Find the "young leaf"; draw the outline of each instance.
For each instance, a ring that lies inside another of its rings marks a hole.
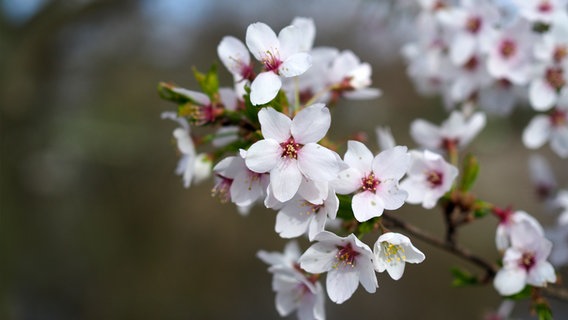
[[[206,74],[200,72],[194,67],[193,69],[194,75],[202,90],[212,101],[216,101],[215,97],[219,90],[219,83],[217,73],[217,67],[214,63]]]
[[[462,191],[466,192],[470,190],[473,186],[476,180],[479,170],[479,165],[478,161],[476,157],[470,154],[468,154],[464,160],[463,165],[463,173],[459,188]]]
[[[451,272],[453,276],[452,286],[457,287],[463,287],[478,284],[478,280],[477,277],[468,272],[457,267],[451,268]]]

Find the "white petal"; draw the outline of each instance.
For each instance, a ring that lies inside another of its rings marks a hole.
[[[413,139],[420,145],[429,149],[439,149],[441,141],[440,132],[439,128],[429,122],[421,119],[417,119],[411,123],[411,129],[410,133]]]
[[[263,108],[259,111],[258,116],[261,127],[262,136],[266,139],[273,139],[280,143],[287,141],[291,137],[290,129],[292,120],[282,113],[279,112],[270,107],[266,108]]]
[[[248,26],[246,33],[246,43],[248,48],[257,60],[262,61],[269,53],[274,54],[278,52],[279,46],[279,41],[276,35],[272,29],[267,25],[261,22],[257,22],[252,24]]]
[[[334,152],[318,144],[313,143],[309,143],[304,145],[298,154],[298,164],[301,171],[305,176],[313,180],[320,181],[330,181],[336,178],[340,167]]]
[[[276,308],[280,316],[284,317],[288,315],[297,308],[297,293],[293,290],[281,290],[276,292],[275,302]],[[275,279],[279,279],[276,276]]]
[[[303,255],[299,259],[300,267],[304,270],[311,273],[323,273],[333,269],[333,264],[336,259],[337,249],[334,244],[330,244],[319,242],[309,247]]]
[[[404,272],[405,266],[405,262],[403,261],[394,260],[391,262],[386,264],[386,269],[390,277],[394,280],[399,280],[402,276]]]
[[[196,103],[200,105],[208,105],[210,104],[210,100],[208,96],[200,92],[199,92],[178,87],[175,87],[171,90],[176,93],[184,96],[188,98]]]
[[[301,44],[302,30],[296,26],[290,25],[284,28],[279,32],[278,37],[279,42],[280,46],[279,50],[280,58],[284,60],[294,54],[299,52]]]
[[[284,202],[290,200],[297,192],[302,180],[302,175],[300,171],[296,160],[280,160],[276,167],[270,171],[270,184],[275,198],[279,201]]]
[[[494,279],[494,286],[499,293],[504,296],[507,296],[515,294],[521,291],[525,287],[526,273],[525,271],[519,268],[511,268],[507,269],[503,268],[496,275]]]
[[[370,172],[372,169],[372,164],[374,156],[370,150],[362,143],[358,141],[348,140],[347,152],[345,153],[344,160],[349,166],[355,168],[359,171],[366,173]]]
[[[411,159],[406,146],[397,146],[391,149],[385,150],[378,154],[373,160],[372,166],[375,177],[380,180],[385,179],[391,179],[400,180],[409,168]]]
[[[337,269],[332,270],[328,272],[326,280],[326,284],[328,295],[333,302],[340,304],[349,299],[353,294],[356,290],[359,282],[358,275],[355,268],[342,268],[341,270]]]
[[[307,53],[303,52],[298,53],[294,54],[289,57],[285,60],[283,62],[278,69],[279,74],[285,77],[292,77],[300,75],[307,71],[312,65],[312,60],[311,56]]]
[[[411,204],[419,204],[423,202],[427,191],[428,191],[428,187],[426,185],[423,180],[418,180],[410,177],[406,177],[400,184],[400,188],[408,193],[408,196],[405,201]]]
[[[384,209],[391,210],[395,210],[401,207],[408,196],[407,192],[398,188],[398,183],[393,180],[383,180],[379,185],[376,192],[376,196],[381,199]]]
[[[225,66],[232,74],[240,76],[243,65],[250,65],[250,57],[249,52],[246,47],[242,41],[232,36],[225,36],[218,45],[217,50],[218,55],[222,62]]]
[[[483,129],[486,123],[486,115],[482,112],[477,112],[471,116],[467,121],[465,131],[462,127],[463,132],[459,140],[459,146],[464,147]]]
[[[551,135],[550,144],[553,151],[559,156],[563,158],[568,157],[568,126],[564,125],[563,127],[557,127],[553,134]]]
[[[529,88],[529,97],[531,104],[535,110],[539,111],[543,111],[548,110],[553,107],[558,98],[556,91],[542,78],[539,78],[532,81]]]
[[[257,200],[263,196],[263,187],[260,182],[260,177],[251,174],[245,171],[236,176],[231,185],[230,189],[231,201],[240,206],[246,206],[250,205]]]
[[[296,142],[302,144],[306,144],[312,142],[317,142],[325,136],[331,124],[331,116],[328,108],[326,108],[324,104],[318,103],[301,110],[293,119],[291,125],[290,130]]]
[[[381,216],[384,210],[384,205],[381,199],[373,193],[368,191],[366,191],[355,194],[352,199],[352,209],[355,217],[359,222],[363,222],[368,220],[374,217]]]
[[[325,199],[328,195],[329,183],[324,181],[315,181],[310,179],[304,178],[299,188],[298,193],[301,197],[311,203],[316,204],[322,204]]]
[[[338,173],[338,178],[330,183],[331,187],[339,194],[349,194],[359,189],[362,185],[362,179],[364,178],[364,174],[360,171],[354,168],[349,168]]]
[[[255,105],[265,104],[269,102],[275,98],[282,85],[281,80],[279,76],[272,72],[262,72],[254,79],[251,85],[251,89],[250,98],[252,104]]]
[[[365,100],[377,98],[381,96],[382,95],[382,91],[380,89],[376,88],[362,88],[352,91],[346,91],[342,94],[344,98],[355,100]]]
[[[281,158],[282,150],[280,144],[276,140],[270,139],[266,139],[255,142],[247,151],[245,162],[247,167],[252,171],[259,173],[265,173],[270,171],[277,165]]]
[[[451,45],[450,50],[450,58],[454,64],[460,66],[466,63],[468,59],[470,59],[474,53],[476,45],[476,40],[474,36],[466,33],[460,33],[458,36],[454,37],[454,40]]]
[[[367,292],[372,293],[376,291],[378,284],[376,276],[373,265],[370,259],[365,259],[361,256],[356,262],[356,267],[359,271],[359,277],[360,282]]]
[[[297,237],[305,233],[308,228],[308,225],[315,213],[311,211],[313,206],[306,204],[304,200],[294,199],[279,211],[276,218],[275,230],[282,238],[292,238]]]
[[[555,271],[553,267],[549,262],[545,261],[541,261],[531,269],[528,275],[527,279],[527,283],[536,286],[541,286],[539,287],[546,286],[546,282],[552,283],[556,283],[556,276]]]
[[[523,132],[523,142],[526,147],[531,149],[535,149],[541,147],[548,140],[550,136],[551,126],[548,116],[543,115],[539,115],[534,117],[528,125]]]

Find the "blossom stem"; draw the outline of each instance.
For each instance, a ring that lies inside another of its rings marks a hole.
[[[331,85],[326,87],[325,88],[318,92],[313,96],[310,99],[305,105],[308,106],[314,103],[324,94],[331,90],[331,89],[335,86]]]

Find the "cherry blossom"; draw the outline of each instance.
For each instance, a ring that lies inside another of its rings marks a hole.
[[[305,273],[299,268],[298,261],[300,255],[300,251],[297,243],[293,241],[287,244],[283,253],[277,252],[267,252],[262,250],[257,253],[258,258],[270,265],[269,270],[273,275],[272,289],[276,292],[275,302],[278,313],[283,317],[288,315],[295,310],[299,320],[325,320],[325,308],[324,310],[325,299],[322,286],[317,280],[317,276],[313,276]]]
[[[511,231],[517,224],[526,223],[531,225],[533,231],[542,236],[544,233],[543,229],[539,222],[532,216],[524,211],[513,211],[509,208],[504,209],[494,208],[493,213],[498,217],[499,221],[496,231],[496,246],[498,250],[506,250],[510,245]]]
[[[559,12],[566,10],[566,6],[568,2],[565,0],[513,0],[516,5],[518,6],[519,14],[526,19],[532,22],[538,22],[546,24],[552,22],[554,16]]]
[[[339,156],[332,151],[316,143],[324,137],[331,123],[331,117],[328,109],[322,104],[315,104],[302,110],[292,119],[270,107],[260,110],[258,115],[264,139],[256,142],[249,148],[245,161],[248,168],[257,173],[270,173],[270,187],[275,198],[282,203],[289,200],[298,192],[303,178],[318,181],[329,181],[335,178],[341,167]]]
[[[556,275],[554,269],[547,259],[551,251],[552,245],[550,241],[543,237],[542,233],[534,228],[533,224],[525,221],[513,225],[510,232],[511,242],[511,246],[505,251],[503,259],[503,268],[498,271],[494,279],[494,286],[500,294],[506,296],[515,294],[519,292],[524,288],[526,284],[539,287],[544,287],[548,283],[552,283],[556,282]]]
[[[297,237],[307,232],[311,242],[317,234],[323,231],[328,217],[335,220],[339,205],[339,201],[333,190],[329,188],[329,193],[321,204],[315,204],[308,201],[297,196],[286,203],[278,213],[276,219],[275,231],[283,238],[290,238]]]
[[[428,149],[438,151],[446,151],[452,148],[464,148],[483,128],[486,122],[486,118],[485,114],[481,112],[477,112],[467,118],[465,114],[459,111],[453,111],[448,119],[446,120],[438,127],[427,121],[420,119],[413,121],[411,125],[411,136],[421,146]]]
[[[251,88],[250,98],[253,105],[265,104],[275,98],[282,85],[281,77],[290,77],[297,76],[305,72],[311,65],[311,56],[306,52],[301,51],[302,47],[305,43],[301,28],[291,25],[281,30],[278,37],[269,26],[260,22],[251,24],[247,29],[246,36],[246,45],[255,58],[263,64],[264,71],[257,75],[251,84]]]
[[[382,215],[384,210],[394,210],[401,207],[408,195],[406,191],[399,189],[398,183],[410,165],[410,157],[405,146],[399,146],[383,151],[374,157],[370,150],[363,143],[356,141],[349,141],[347,151],[343,160],[350,167],[340,172],[338,179],[333,182],[337,194],[349,194],[354,193],[352,200],[352,209],[355,217],[358,221],[363,222]]]
[[[407,177],[400,183],[400,188],[408,192],[409,196],[406,200],[407,203],[416,204],[421,204],[424,208],[429,209],[433,208],[436,204],[439,198],[449,191],[458,173],[458,169],[454,166],[446,162],[441,155],[425,150],[422,152],[414,151],[410,153],[412,161],[408,170]]]
[[[534,149],[538,148],[545,144],[548,141],[550,141],[550,146],[555,153],[564,158],[568,157],[568,90],[563,99],[562,105],[560,105],[554,109],[547,115],[537,115],[532,119],[523,132],[522,141],[527,148]]]
[[[314,244],[299,258],[300,267],[310,273],[322,273],[327,272],[326,285],[328,295],[333,302],[340,304],[349,299],[356,290],[360,282],[367,292],[374,293],[378,285],[373,265],[372,259],[373,253],[369,247],[352,234],[346,237],[340,237],[328,231],[323,231],[317,235],[314,240],[318,242]]]
[[[425,260],[425,255],[419,250],[413,246],[409,238],[401,234],[392,232],[388,232],[381,235],[374,244],[374,258],[373,260],[376,271],[383,272],[386,270],[393,280],[399,280],[402,276],[404,272],[406,262],[411,263],[420,263]]]

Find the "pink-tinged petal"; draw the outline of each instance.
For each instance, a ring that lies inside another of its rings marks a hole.
[[[535,265],[529,272],[527,278],[527,283],[536,286],[546,286],[546,283],[555,283],[557,279],[555,271],[553,267],[549,262],[545,261],[541,261]]]
[[[331,116],[328,108],[326,108],[324,104],[318,103],[301,110],[294,118],[291,123],[290,130],[296,142],[300,144],[315,143],[322,139],[326,134],[331,124]]]
[[[372,168],[376,178],[380,180],[387,179],[391,179],[400,180],[409,168],[411,159],[406,146],[397,146],[391,149],[385,150],[380,153],[373,159]]]
[[[279,201],[284,202],[290,200],[297,192],[302,180],[302,174],[298,168],[298,164],[296,160],[281,160],[270,172],[270,185],[275,198]]]
[[[554,134],[551,135],[550,144],[551,149],[559,156],[563,158],[568,157],[568,126],[564,125],[566,126],[556,128]]]
[[[511,268],[507,269],[503,268],[496,275],[494,279],[494,286],[499,293],[504,296],[507,296],[515,294],[521,291],[525,287],[526,273],[523,269],[517,268]]]
[[[532,81],[529,88],[529,99],[532,106],[535,110],[539,111],[543,111],[548,110],[553,107],[555,103],[558,99],[558,96],[554,88],[547,83],[543,78],[539,78]]]
[[[344,302],[350,298],[356,290],[358,286],[359,282],[359,276],[357,271],[353,268],[342,268],[340,269],[334,269],[328,272],[327,276],[326,281],[327,292],[330,299],[335,303],[340,304]]]
[[[200,105],[208,105],[210,104],[210,100],[208,96],[200,92],[199,92],[178,87],[173,87],[172,91],[187,98]]]
[[[261,130],[262,134],[265,139],[273,139],[280,143],[287,141],[291,135],[290,129],[292,122],[292,120],[282,113],[279,112],[270,107],[268,107],[260,110],[258,114],[259,121],[261,126]]]
[[[352,209],[355,217],[359,222],[363,222],[375,217],[381,216],[384,210],[384,205],[380,197],[369,191],[365,191],[355,194],[352,199]]]
[[[252,171],[259,173],[265,173],[271,171],[277,165],[281,158],[282,150],[280,144],[276,140],[270,139],[266,139],[255,142],[247,151],[247,154],[245,159],[245,163],[248,168]]]
[[[305,72],[311,67],[312,63],[312,58],[310,54],[304,52],[300,52],[292,55],[285,59],[278,69],[279,74],[285,77],[292,77],[301,75]]]
[[[539,115],[534,117],[525,129],[522,136],[523,142],[526,147],[531,149],[535,149],[540,147],[546,143],[550,136],[551,132],[551,125],[548,116],[543,115]]]
[[[272,72],[262,72],[254,79],[251,85],[251,89],[250,98],[252,104],[255,105],[265,104],[269,102],[275,98],[282,85],[282,82],[279,76]]]
[[[371,260],[362,257],[356,260],[356,267],[359,271],[359,280],[361,284],[367,292],[372,293],[376,292],[376,288],[378,287],[378,284],[376,276],[373,265]]]
[[[401,207],[404,203],[408,196],[407,192],[398,188],[398,183],[393,180],[386,180],[381,182],[376,191],[376,196],[381,199],[385,209],[390,210],[395,210]]]
[[[252,24],[248,26],[246,33],[246,44],[248,48],[253,55],[257,60],[261,61],[266,58],[270,54],[276,54],[279,50],[280,45],[277,37],[273,30],[267,25],[261,22],[257,22]]]
[[[374,157],[372,153],[362,142],[350,140],[348,141],[347,152],[345,153],[344,160],[349,166],[355,168],[360,171],[365,173],[369,173],[372,169],[372,163]]]
[[[340,164],[338,162],[334,152],[316,143],[308,143],[301,148],[298,154],[298,166],[303,174],[310,179],[318,181],[330,181],[336,178],[340,168]]]
[[[232,74],[241,76],[242,67],[250,64],[250,57],[249,52],[246,47],[242,41],[232,36],[225,36],[218,45],[217,50],[218,55],[222,62],[225,66]]]
[[[354,192],[362,187],[362,180],[364,177],[363,173],[357,169],[353,168],[349,168],[338,173],[338,178],[330,182],[331,187],[339,194],[349,194]]]
[[[300,236],[306,232],[309,224],[313,217],[312,206],[308,204],[306,204],[304,200],[295,199],[282,208],[278,213],[276,218],[275,231],[283,238],[292,238]]]
[[[429,149],[439,149],[441,141],[440,131],[438,127],[437,127],[431,123],[421,119],[418,119],[412,122],[411,127],[410,133],[413,139],[420,145]]]
[[[333,269],[333,266],[336,260],[337,249],[334,243],[326,243],[318,242],[309,247],[303,255],[299,259],[300,267],[304,270],[311,273],[323,273]]]

